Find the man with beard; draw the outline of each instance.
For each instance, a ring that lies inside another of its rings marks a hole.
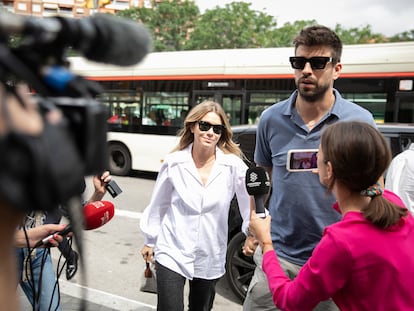
[[[271,217],[271,233],[273,245],[282,266],[288,276],[293,279],[310,256],[315,246],[320,240],[325,227],[339,220],[341,216],[332,207],[335,200],[332,194],[328,195],[325,188],[319,183],[318,175],[311,172],[287,172],[286,165],[288,151],[292,149],[318,149],[322,131],[327,125],[340,121],[357,120],[370,123],[375,127],[375,122],[370,112],[357,105],[342,98],[340,94],[334,87],[334,82],[339,76],[342,69],[341,59],[342,43],[339,37],[329,28],[317,25],[304,28],[293,41],[295,56],[289,58],[293,70],[297,88],[287,100],[275,104],[263,112],[260,118],[257,131],[256,146],[254,159],[258,166],[262,166],[267,170],[272,181],[272,189],[268,206]],[[248,237],[243,248],[244,255],[253,256],[257,265],[246,296],[243,307],[243,311],[258,310],[278,310],[273,303],[266,278],[261,268],[262,260],[262,251],[253,237]],[[338,310],[331,299],[320,303],[315,310]]]

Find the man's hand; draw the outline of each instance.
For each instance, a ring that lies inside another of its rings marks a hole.
[[[255,251],[257,247],[259,242],[258,241],[254,236],[247,236],[243,247],[242,246],[242,251],[245,256],[253,256]]]

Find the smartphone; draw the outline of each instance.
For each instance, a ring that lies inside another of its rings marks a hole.
[[[311,171],[317,168],[317,155],[318,149],[293,149],[288,151],[286,166],[287,170],[291,172],[298,172]]]
[[[111,179],[105,186],[110,195],[114,198],[119,195],[122,191],[121,189],[115,181]]]

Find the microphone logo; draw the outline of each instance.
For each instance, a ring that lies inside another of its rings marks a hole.
[[[250,181],[255,182],[257,180],[258,176],[255,172],[252,172],[249,177]]]
[[[261,183],[261,180],[257,181],[259,177],[257,173],[253,171],[252,170],[248,176],[248,180],[247,185],[249,187],[259,187]]]
[[[101,217],[101,225],[103,225],[107,223],[111,219],[110,215],[108,211],[105,211],[103,217]]]

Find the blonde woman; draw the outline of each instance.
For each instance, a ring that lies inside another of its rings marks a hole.
[[[242,159],[242,152],[233,141],[229,122],[223,109],[217,102],[205,101],[192,109],[186,117],[178,145],[166,158],[159,172],[150,203],[145,210],[141,219],[140,226],[145,238],[145,244],[141,252],[147,263],[155,256],[157,276],[157,292],[158,298],[157,311],[184,311],[183,295],[185,282],[189,279],[189,303],[188,310],[212,310],[215,293],[215,286],[219,278],[224,276],[228,229],[228,217],[231,199],[236,195],[243,220],[242,228],[245,232],[249,220],[250,210],[249,196],[245,187],[245,177],[247,166]]]

